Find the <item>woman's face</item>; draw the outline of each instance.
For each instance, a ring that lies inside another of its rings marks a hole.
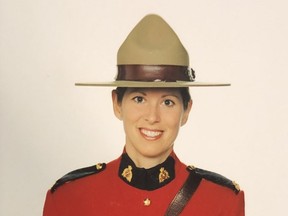
[[[186,123],[192,105],[192,101],[189,102],[188,108],[184,111],[182,98],[179,90],[171,88],[152,89],[145,88],[127,88],[121,103],[117,103],[117,95],[115,91],[112,92],[114,111],[116,117],[123,121],[124,128],[126,135],[126,143],[125,148],[127,153],[136,164],[140,165],[141,161],[152,159],[160,163],[164,161],[172,151],[174,142],[178,134],[180,127]]]

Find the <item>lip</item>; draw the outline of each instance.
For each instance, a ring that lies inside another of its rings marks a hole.
[[[158,139],[162,136],[163,132],[162,130],[155,130],[144,128],[140,128],[139,130],[141,134],[145,139],[150,140],[156,140]]]

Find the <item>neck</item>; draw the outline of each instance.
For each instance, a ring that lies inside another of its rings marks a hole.
[[[148,169],[156,166],[162,163],[166,160],[173,150],[173,146],[170,148],[165,152],[155,156],[145,155],[132,151],[132,149],[128,147],[130,146],[125,146],[125,150],[126,152],[134,163],[138,168],[143,168]]]

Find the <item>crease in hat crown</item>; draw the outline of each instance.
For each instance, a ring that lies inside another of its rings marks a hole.
[[[189,55],[177,35],[164,19],[155,14],[149,14],[144,17],[132,30],[127,37],[118,50],[117,55],[117,62],[118,72],[114,81],[106,82],[97,82],[75,83],[79,86],[105,86],[128,87],[151,87],[155,88],[170,87],[181,87],[204,86],[229,86],[229,83],[196,82],[193,70],[189,68]]]
[[[186,50],[179,39],[177,35],[171,27],[159,16],[155,14],[149,14],[142,19],[133,29],[120,47],[117,54],[117,65],[166,65],[185,66],[189,66],[189,58],[188,54]]]

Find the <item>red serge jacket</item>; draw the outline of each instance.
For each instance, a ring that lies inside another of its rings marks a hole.
[[[173,154],[163,163],[150,169],[137,168],[131,159],[125,153],[121,157],[107,164],[99,164],[93,167],[94,171],[90,172],[91,167],[82,169],[69,173],[57,182],[47,193],[44,209],[43,216],[93,216],[97,215],[114,216],[131,216],[152,215],[159,216],[164,215],[169,205],[189,175],[189,171],[185,165]],[[220,175],[199,169],[199,175],[201,175],[201,182],[194,194],[180,215],[213,216],[244,216],[244,193],[231,184],[227,186],[227,181],[219,181],[219,177],[228,180]]]

